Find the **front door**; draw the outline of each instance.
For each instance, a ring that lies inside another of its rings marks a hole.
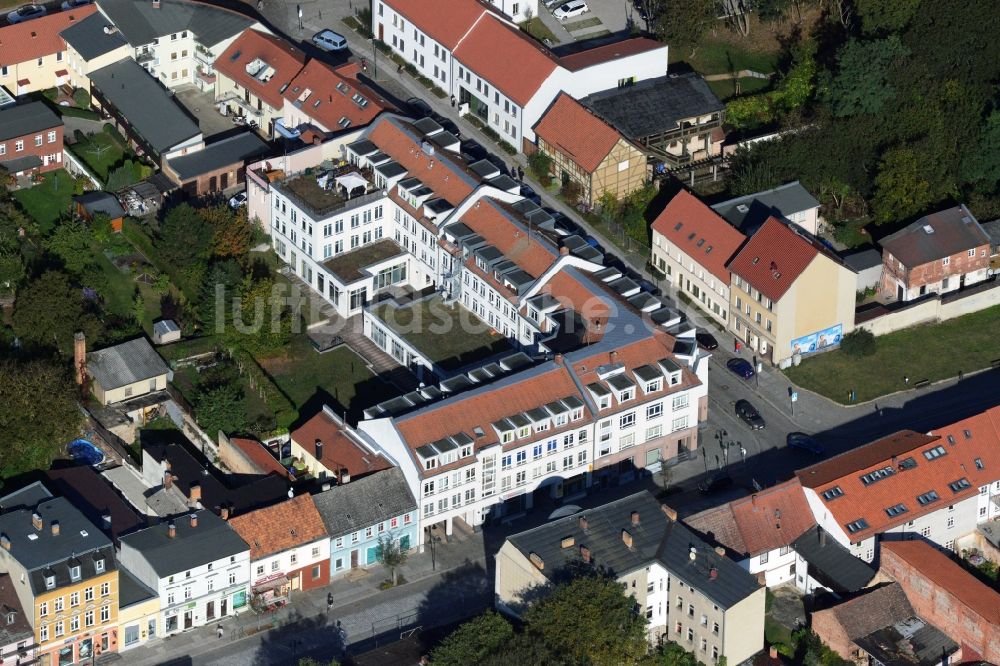
[[[221,189],[224,190],[229,187],[229,172],[225,172],[220,175],[221,183]]]
[[[224,598],[220,600],[220,616],[224,618],[227,614],[228,598]]]
[[[380,22],[378,29],[378,38],[379,40],[384,42],[384,27]]]
[[[183,627],[186,630],[192,628],[193,624],[193,611],[189,610],[184,612]]]
[[[354,549],[351,553],[351,568],[354,569],[358,567],[359,551]]]
[[[215,601],[211,601],[206,603],[206,619],[211,620],[215,618]]]
[[[903,287],[902,285],[897,285],[897,301],[902,301],[903,299],[904,292]]]

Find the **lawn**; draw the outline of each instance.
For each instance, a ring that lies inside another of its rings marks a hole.
[[[799,367],[785,370],[790,380],[802,387],[817,392],[839,403],[847,403],[849,390],[856,390],[857,401],[866,401],[906,388],[902,378],[909,377],[912,384],[925,379],[935,381],[988,367],[993,360],[1000,358],[1000,347],[997,343],[996,332],[1000,326],[1000,305],[982,311],[936,324],[926,324],[878,337],[875,354],[867,357],[850,357],[838,350],[804,359]]]
[[[542,21],[539,17],[536,16],[520,25],[521,29],[526,32],[532,37],[538,41],[551,45],[555,45],[560,42],[556,37]]]
[[[106,132],[99,132],[88,136],[84,140],[69,146],[70,150],[88,166],[102,182],[106,182],[110,170],[125,157],[132,157],[131,151],[127,153],[125,149],[116,139]]]
[[[13,195],[29,215],[37,221],[43,234],[48,234],[54,227],[61,214],[68,212],[74,189],[74,179],[67,171],[61,169],[45,174],[43,183],[39,183],[28,189],[16,190]]]
[[[122,317],[129,317],[134,310],[135,284],[130,273],[123,273],[117,269],[110,259],[98,248],[95,252],[96,263],[107,279],[107,289],[102,293],[108,310]]]
[[[775,69],[778,55],[776,52],[750,50],[743,46],[734,44],[729,41],[708,36],[697,49],[694,56],[690,57],[690,49],[671,49],[670,57],[672,61],[686,61],[698,72],[704,74],[718,74],[746,70],[769,73]]]
[[[564,23],[563,26],[566,30],[572,33],[573,32],[602,25],[601,19],[594,17],[590,18],[568,23]]]
[[[765,90],[769,88],[771,84],[770,79],[761,79],[753,77],[742,77],[738,79],[739,85],[739,94],[744,95],[757,93]],[[710,88],[721,101],[725,101],[737,94],[735,82],[733,79],[724,79],[726,80],[712,81],[707,82]]]

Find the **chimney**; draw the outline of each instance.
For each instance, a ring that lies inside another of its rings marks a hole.
[[[661,504],[661,510],[670,521],[675,522],[677,521],[677,511],[665,504]]]
[[[726,552],[725,548],[721,546],[717,546],[714,550],[715,550],[715,553],[721,557],[725,557],[726,556]]]
[[[174,522],[169,522],[167,528],[167,534],[168,538],[172,539],[176,537],[176,526]]]
[[[631,534],[627,529],[623,529],[621,533],[621,537],[623,542],[627,548],[632,549],[633,545],[633,538]]]
[[[50,524],[51,536],[58,536],[60,533],[60,526],[58,521],[53,520]]]
[[[165,489],[170,489],[173,484],[173,476],[169,470],[164,471],[163,480],[163,484],[162,484]]]
[[[580,549],[580,555],[583,562],[589,564],[591,560],[591,554],[589,548],[581,544]]]
[[[341,485],[348,484],[351,480],[351,476],[347,468],[342,468],[338,476],[338,480]]]
[[[563,354],[559,353],[558,353],[554,355],[553,359],[556,365],[560,366],[564,365],[564,359]]]
[[[751,497],[753,507],[754,506],[756,506],[757,495],[756,494],[752,494]]]
[[[198,518],[197,513],[191,513],[189,517],[190,519],[190,527],[195,529],[198,525]]]
[[[710,568],[709,573],[709,580],[713,580],[717,579],[718,575],[718,571],[716,567],[715,568],[714,566]]]
[[[319,439],[315,439],[315,456],[318,461],[323,459],[323,442]]]
[[[638,526],[640,523],[640,515],[638,511],[632,511],[630,515],[631,521],[632,526]]]
[[[200,484],[196,483],[191,483],[189,490],[189,497],[190,501],[195,502],[201,501],[202,497],[201,489]]]
[[[778,650],[776,646],[770,646],[769,649],[769,655],[770,659],[775,660],[779,659],[778,658]]]
[[[102,516],[102,523],[105,529],[109,529],[112,525],[112,517],[110,513],[103,513]]]
[[[588,521],[586,516],[580,516],[578,520],[579,525],[580,529],[586,532],[588,528]]]
[[[575,537],[569,536],[562,539],[560,543],[561,548],[564,549],[572,547],[575,543]]]
[[[230,511],[229,507],[220,507],[220,516],[224,521],[228,521],[230,515]]]
[[[819,544],[822,548],[826,546],[826,532],[819,526],[817,526],[817,531],[819,539]]]
[[[612,350],[609,355],[610,357],[610,363],[614,365],[617,361],[618,357],[618,351],[616,350]]]
[[[9,552],[11,548],[11,542],[9,538],[5,533],[0,536],[0,547]]]
[[[86,340],[84,332],[78,332],[74,334],[74,362],[76,379],[76,383],[81,386],[84,382],[86,377]]]
[[[569,255],[569,248],[565,246],[559,247],[559,251],[560,255],[564,256]]]
[[[152,0],[152,5],[153,9],[160,9],[160,4],[161,4],[160,0]]]
[[[529,561],[539,570],[544,570],[544,562],[540,556],[534,552],[530,552],[529,555]]]
[[[34,529],[40,531],[43,527],[43,520],[41,516],[38,512],[32,512],[32,525]]]

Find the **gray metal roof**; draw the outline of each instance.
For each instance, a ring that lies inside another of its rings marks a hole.
[[[1000,245],[1000,219],[982,223],[980,225],[986,234],[990,237],[992,245]]]
[[[117,198],[111,193],[100,191],[91,191],[74,197],[74,201],[82,205],[89,214],[103,214],[107,215],[112,219],[124,217],[126,213]]]
[[[745,234],[751,234],[765,222],[770,216],[785,217],[820,206],[819,202],[796,180],[772,189],[728,200],[711,206],[714,211],[735,227]]]
[[[168,366],[155,351],[150,343],[143,337],[87,354],[87,372],[98,381],[106,391],[153,378],[169,372]]]
[[[117,29],[109,34],[104,31],[110,23],[107,18],[98,12],[93,14],[63,30],[60,34],[66,42],[76,50],[84,59],[88,61],[112,51],[127,44],[126,38]]]
[[[935,666],[944,662],[942,657],[951,655],[958,651],[959,645],[944,633],[918,617],[914,616],[877,630],[866,636],[853,639],[853,642],[884,666]]]
[[[872,247],[864,250],[843,255],[842,258],[845,264],[854,271],[858,272],[878,266],[882,265],[882,260],[881,253]]]
[[[202,150],[168,160],[168,164],[178,175],[181,181],[187,181],[201,175],[233,165],[243,166],[246,160],[262,156],[269,151],[268,144],[253,131],[247,131],[204,146]]]
[[[670,573],[704,594],[722,608],[729,608],[759,589],[757,580],[733,561],[719,555],[707,544],[682,524],[668,519],[662,511],[660,503],[649,492],[643,491],[615,501],[511,536],[507,539],[526,556],[535,552],[544,562],[543,575],[553,576],[565,568],[578,569],[585,566],[580,558],[579,546],[586,546],[590,550],[592,566],[605,570],[617,577],[647,566],[655,560],[660,562]],[[621,538],[624,529],[632,536],[632,548],[627,547]],[[573,536],[574,546],[562,549],[562,540]],[[639,514],[639,525],[633,525],[630,518],[633,511]],[[582,529],[580,522],[581,516],[587,519],[587,530]],[[695,558],[691,559],[691,548],[695,548]],[[716,577],[710,577],[714,568]]]
[[[391,468],[314,495],[313,499],[330,536],[335,537],[350,533],[417,509],[417,505],[399,468]]]
[[[876,574],[875,568],[854,556],[842,545],[817,525],[816,528],[808,530],[792,543],[792,547],[809,565],[809,575],[837,593],[853,593],[865,587]]]
[[[179,327],[171,318],[153,323],[153,329],[154,333],[161,335],[181,330]]]
[[[51,129],[63,125],[62,119],[44,103],[39,101],[8,108],[0,111],[0,141],[11,139]]]
[[[125,569],[119,569],[119,607],[123,609],[135,604],[140,603],[157,596],[156,592],[151,589],[140,581]]]
[[[200,3],[181,0],[161,0],[157,9],[149,0],[99,0],[97,4],[134,47],[152,43],[155,38],[164,37],[187,30],[192,31],[203,45],[212,46],[225,39],[236,35],[253,25],[254,21],[234,12]]]
[[[123,547],[127,545],[142,554],[160,578],[191,569],[225,557],[249,551],[249,547],[229,524],[211,511],[202,509],[191,513],[197,515],[198,525],[192,528],[189,516],[179,516],[172,521],[177,533],[172,539],[168,534],[169,523],[165,522],[122,537],[120,541]]]
[[[201,134],[198,125],[157,80],[152,77],[144,68],[130,58],[124,58],[117,62],[94,71],[89,74],[92,83],[109,102],[127,119],[134,129],[139,134],[159,153]]]
[[[681,120],[717,112],[726,106],[720,102],[700,75],[693,73],[687,73],[644,80],[625,87],[611,89],[592,94],[578,101],[628,138],[635,140],[651,135],[675,129]]]

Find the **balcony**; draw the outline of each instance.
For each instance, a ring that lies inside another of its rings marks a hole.
[[[154,65],[158,65],[159,60],[156,56],[154,52],[150,51],[142,51],[137,53],[135,59],[138,64],[143,65],[151,63]]]
[[[236,115],[248,116],[259,121],[263,118],[263,111],[258,109],[253,105],[242,97],[234,93],[217,100],[217,103],[224,103],[237,106],[245,113]]]
[[[201,47],[196,47],[194,54],[195,58],[198,62],[210,67],[213,66],[216,58],[210,51]]]
[[[354,208],[374,201],[383,196],[382,190],[372,187],[371,172],[352,165],[346,165],[330,170],[307,171],[271,185],[307,212],[317,221],[325,218],[334,212]]]

